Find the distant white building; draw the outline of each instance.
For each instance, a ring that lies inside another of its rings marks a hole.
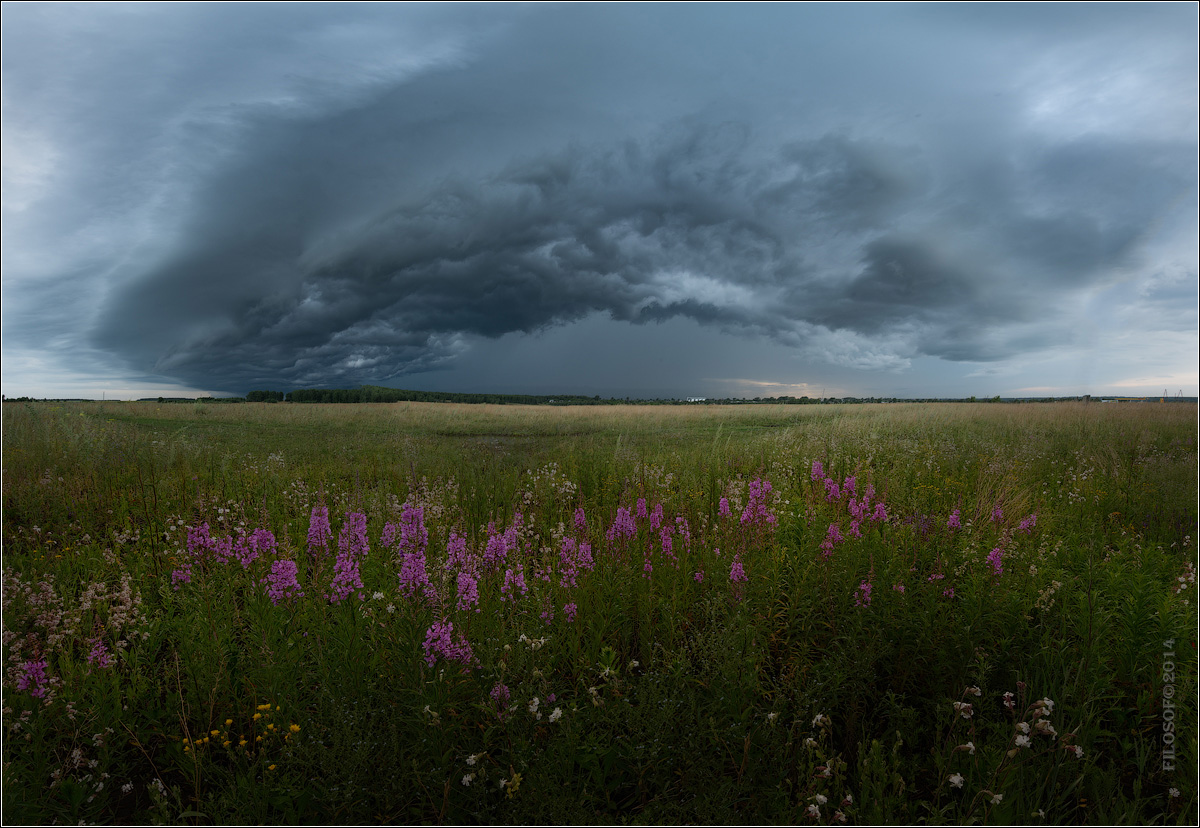
[[[686,398],[686,402],[701,402],[706,401],[707,398],[703,397],[690,397]]]

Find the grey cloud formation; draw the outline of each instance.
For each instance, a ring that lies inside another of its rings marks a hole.
[[[412,385],[431,372],[450,377],[490,343],[608,319],[607,332],[678,319],[794,356],[810,375],[898,370],[937,361],[963,378],[978,366],[1082,347],[1074,322],[1089,299],[1110,290],[1138,308],[1121,319],[1164,331],[1187,329],[1189,316],[1171,312],[1177,297],[1195,294],[1196,252],[1188,236],[1196,194],[1195,40],[1177,34],[1182,7],[933,8],[929,7],[396,7],[382,6],[109,7],[66,26],[51,7],[5,11],[5,127],[15,146],[5,183],[5,348],[43,349],[90,366],[103,355],[121,369],[215,391],[386,383]],[[1097,93],[1087,79],[1105,65],[1155,94]],[[1107,110],[1116,105],[1165,125],[1128,127]],[[47,42],[66,50],[87,43],[98,58],[45,54]],[[20,43],[9,33],[18,26],[37,36]]]

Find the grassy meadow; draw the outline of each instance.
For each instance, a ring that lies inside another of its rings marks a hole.
[[[1197,407],[1184,404],[968,404],[538,407],[406,403],[350,405],[6,402],[3,407],[3,813],[5,823],[908,823],[1189,824],[1197,822]]]

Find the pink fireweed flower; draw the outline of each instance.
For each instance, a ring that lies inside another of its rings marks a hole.
[[[704,581],[705,575],[704,570],[699,570],[695,572],[693,577],[695,582],[699,583]]]
[[[436,592],[428,576],[425,553],[421,548],[414,551],[401,553],[401,563],[399,577],[401,594],[411,599],[420,595],[432,601],[436,596]]]
[[[572,622],[575,620],[578,608],[576,603],[573,602],[563,605],[563,612],[568,622]],[[553,699],[549,700],[553,702]]]
[[[650,515],[650,525],[652,530],[657,530],[661,527],[663,520],[663,507],[661,503],[656,503],[654,508]]]
[[[861,538],[862,536],[860,526],[860,522],[857,518],[851,521],[848,531],[848,535],[852,537]]]
[[[516,602],[519,597],[525,596],[528,592],[524,576],[523,568],[518,567],[516,571],[512,569],[506,569],[504,581],[501,590],[501,600]]]
[[[212,549],[212,541],[209,524],[206,522],[197,527],[188,527],[188,531],[187,550],[194,559],[199,559]]]
[[[338,538],[338,548],[340,553],[360,562],[367,556],[369,549],[369,544],[367,536],[367,523],[365,514],[354,512],[348,512]]]
[[[313,558],[317,558],[328,552],[330,543],[333,537],[329,521],[328,510],[325,505],[321,504],[313,507],[310,517],[310,524],[307,539],[308,551]]]
[[[171,575],[172,585],[174,590],[178,591],[182,585],[191,583],[192,575],[192,567],[191,563],[185,563],[183,566],[172,571]]]
[[[729,502],[727,497],[721,497],[719,501],[718,510],[718,516],[723,517],[731,517],[731,512]]]
[[[766,479],[759,478],[750,482],[748,501],[741,517],[742,525],[765,527],[774,526],[777,522],[776,516],[769,510],[768,505],[773,489],[772,484]]]
[[[473,608],[476,612],[480,611],[478,607],[479,601],[478,582],[476,578],[467,572],[459,572],[457,576],[457,610],[466,611]]]
[[[998,504],[993,510],[991,517],[993,522],[999,522],[1003,520],[1003,512],[1001,507]]]
[[[993,573],[998,576],[1003,573],[1002,558],[1003,560],[1003,551],[999,548],[994,548],[989,554],[986,559],[988,563],[992,566]]]
[[[284,559],[272,562],[270,573],[260,583],[265,584],[265,590],[273,605],[277,605],[282,601],[289,601],[294,598],[304,596],[297,579],[298,569],[297,564],[293,561]]]
[[[902,594],[906,593],[906,586],[902,583],[898,583],[893,586],[893,590]]]
[[[856,476],[846,476],[842,485],[842,492],[848,496],[853,497],[856,492]]]
[[[673,549],[672,534],[671,529],[669,525],[664,525],[660,532],[660,540],[662,552],[664,556],[674,559]]]
[[[474,664],[475,660],[471,646],[461,632],[456,638],[453,634],[453,623],[445,618],[441,622],[435,622],[427,631],[424,643],[425,661],[430,668],[441,658],[469,668]]]
[[[952,529],[961,529],[960,510],[956,508],[951,514],[947,522],[947,528]]]
[[[685,517],[681,516],[676,518],[676,532],[683,541],[685,551],[690,551],[691,540],[690,527]]]
[[[606,536],[609,542],[612,543],[634,537],[637,531],[634,520],[629,510],[623,507],[618,507],[615,519],[608,531]]]
[[[574,514],[574,523],[577,532],[581,534],[585,533],[587,523],[585,511],[583,507],[578,507]]]
[[[360,577],[358,561],[347,555],[339,554],[335,562],[335,574],[330,586],[330,591],[325,598],[331,603],[337,604],[349,597],[357,591],[357,595],[361,600],[363,584]]]
[[[45,698],[49,685],[49,680],[46,674],[47,663],[45,659],[25,661],[19,669],[16,681],[17,690],[29,690],[33,698]]]
[[[826,493],[826,502],[833,502],[839,500],[841,496],[840,488],[837,482],[831,478],[826,478],[824,482]]]
[[[114,660],[102,638],[98,636],[92,639],[92,646],[87,658],[87,663],[100,669],[106,669],[112,665]]]
[[[446,543],[446,550],[447,556],[444,568],[447,572],[464,571],[475,573],[478,562],[468,551],[466,539],[455,532],[451,531]]]
[[[885,506],[883,502],[876,503],[874,514],[872,516],[872,520],[876,522],[886,522],[888,518]]]
[[[503,718],[511,697],[511,692],[507,685],[498,682],[492,689],[489,694],[498,715]]]
[[[1032,530],[1036,525],[1037,521],[1037,513],[1032,513],[1022,520],[1017,529],[1027,534],[1031,534]]]
[[[643,520],[647,518],[647,503],[645,498],[638,498],[636,506],[636,517]]]
[[[423,508],[406,503],[402,506],[399,527],[400,532],[399,547],[400,552],[419,552],[424,553],[428,545],[428,532],[423,522]]]
[[[740,555],[738,552],[734,557],[731,567],[730,574],[730,581],[736,584],[748,582],[748,578],[744,570]]]
[[[819,460],[814,460],[811,465],[810,479],[815,482],[824,478],[825,476],[825,471],[822,462]]]
[[[855,602],[855,607],[869,607],[871,603],[872,582],[863,579],[858,587]]]
[[[274,553],[277,546],[275,536],[268,530],[259,528],[249,535],[239,537],[234,547],[234,551],[238,560],[245,569],[249,569],[252,563],[262,555],[269,555]]]

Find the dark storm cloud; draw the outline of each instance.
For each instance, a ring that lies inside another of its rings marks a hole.
[[[43,41],[5,39],[5,84],[23,103],[5,129],[22,141],[24,167],[6,169],[6,220],[22,243],[5,242],[6,304],[37,312],[4,311],[8,342],[54,341],[117,357],[127,368],[214,390],[375,382],[455,367],[470,350],[513,334],[534,334],[600,317],[640,326],[687,319],[732,335],[785,345],[800,355],[854,368],[899,368],[920,357],[988,363],[1072,342],[1069,326],[1051,324],[1083,295],[1125,279],[1165,216],[1195,197],[1195,125],[1174,115],[1195,46],[1162,35],[1170,9],[983,8],[782,6],[432,7],[384,6],[234,6],[108,9],[75,25],[45,24]],[[1188,251],[1138,297],[1149,307],[1195,279]],[[1153,73],[1138,62],[1148,46],[1165,44]],[[1100,93],[1087,84],[1130,77],[1136,95],[1111,82]],[[53,6],[17,15],[54,15]]]
[[[898,333],[907,344],[903,355],[989,362],[1063,340],[1059,330],[1004,335],[1004,325],[1035,321],[1051,311],[1058,289],[1093,279],[1144,230],[1151,214],[1174,194],[1168,172],[1115,153],[1109,180],[1079,179],[1068,169],[1032,184],[1042,202],[1026,210],[1017,193],[989,199],[987,211],[950,219],[931,209],[938,198],[973,199],[971,190],[935,193],[919,171],[931,162],[906,149],[833,136],[764,148],[743,125],[679,124],[650,141],[575,149],[513,164],[488,179],[450,179],[359,229],[329,238],[314,237],[307,219],[314,194],[299,176],[229,177],[202,212],[202,248],[165,263],[117,296],[102,319],[96,341],[153,370],[204,386],[236,389],[251,384],[338,384],[380,381],[448,365],[469,336],[491,338],[514,332],[531,333],[601,312],[616,320],[642,323],[682,316],[729,331],[804,345],[815,327],[863,335]],[[279,168],[322,168],[322,159],[274,155]],[[896,224],[925,224],[921,232],[897,233]],[[1019,170],[1009,169],[1010,189],[1021,187]],[[1045,178],[1043,160],[1034,159],[1034,174]],[[1002,277],[1017,267],[1030,278]]]

